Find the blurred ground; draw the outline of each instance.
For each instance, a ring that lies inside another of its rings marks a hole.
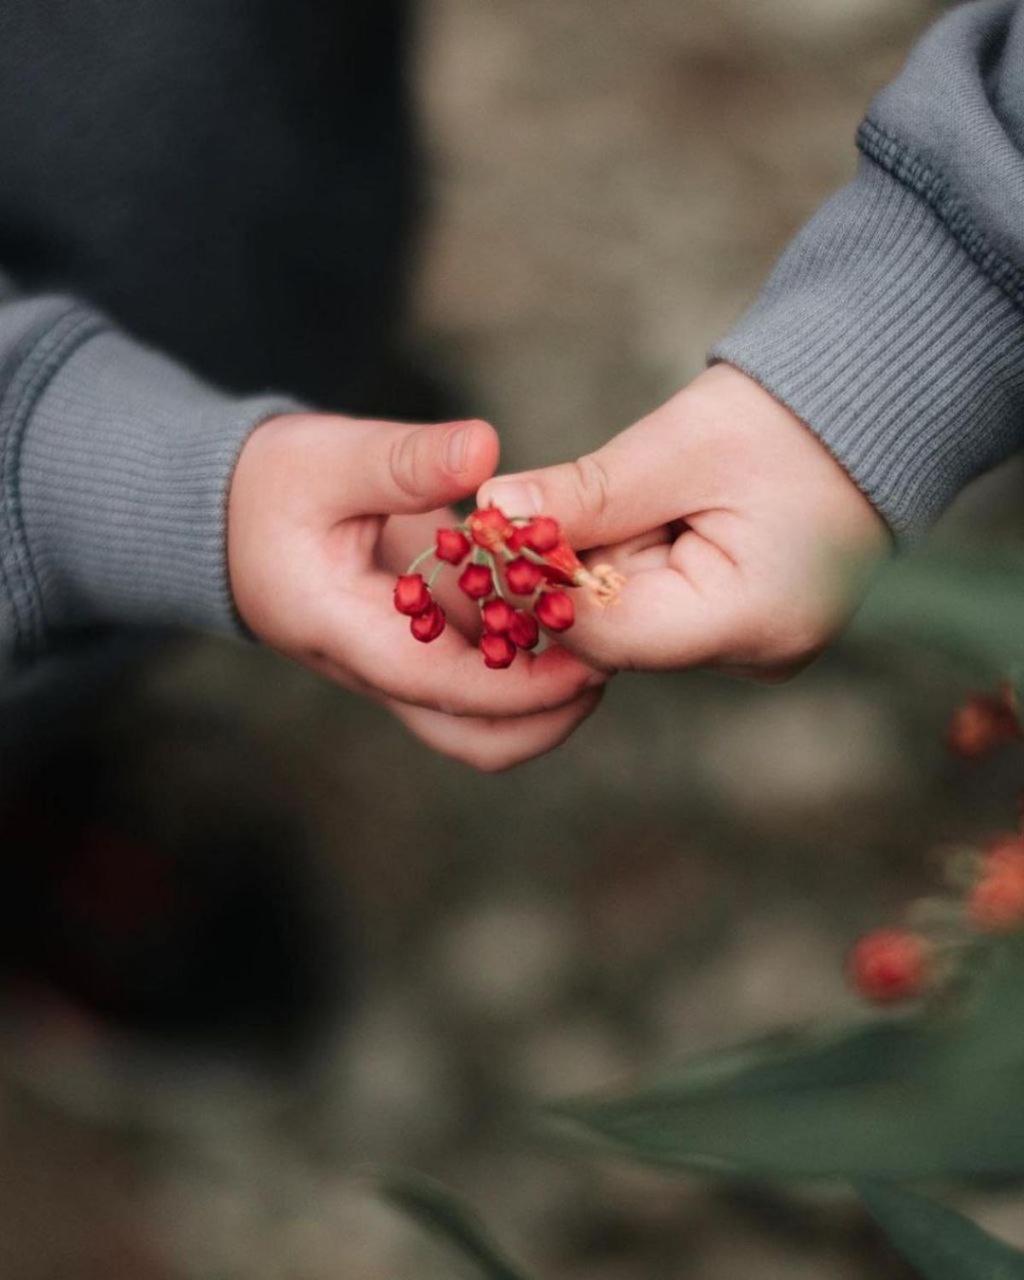
[[[176,650],[103,710],[95,730],[140,759],[131,727],[204,717],[233,727],[192,754],[159,753],[135,776],[141,805],[159,816],[212,792],[229,820],[269,778],[312,845],[319,904],[351,939],[357,961],[350,1017],[324,1038],[315,1070],[287,1089],[250,1070],[116,1046],[83,1015],[61,1006],[37,1008],[33,1029],[11,1023],[0,1056],[0,1274],[13,1280],[157,1280],[429,1280],[453,1275],[452,1261],[361,1190],[353,1171],[383,1160],[431,1171],[468,1193],[510,1247],[549,1280],[853,1280],[904,1275],[842,1199],[779,1200],[548,1158],[523,1142],[515,1122],[530,1099],[612,1084],[654,1059],[736,1039],[760,1028],[850,1009],[840,978],[844,943],[928,885],[936,846],[1008,821],[1014,764],[969,771],[944,759],[938,733],[963,684],[922,655],[843,650],[783,690],[763,691],[704,677],[619,680],[598,717],[562,751],[506,777],[482,779],[422,752],[382,715],[260,652],[202,642]],[[664,398],[700,369],[705,349],[750,298],[784,240],[854,165],[851,137],[861,111],[938,5],[867,0],[558,0],[432,0],[423,7],[421,87],[436,183],[417,310],[424,348],[505,435],[507,465],[578,455]],[[1013,469],[964,500],[948,527],[1019,531]]]

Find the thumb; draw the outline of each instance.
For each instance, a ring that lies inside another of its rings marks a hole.
[[[360,476],[359,499],[363,514],[410,514],[429,511],[472,494],[493,472],[498,462],[499,444],[494,428],[479,419],[459,422],[427,425],[374,424],[360,444],[358,466]]]
[[[619,543],[686,515],[688,500],[695,498],[686,460],[692,460],[685,415],[680,411],[680,397],[675,397],[592,452],[572,462],[513,476],[493,478],[481,488],[479,505],[497,505],[509,515],[548,514],[559,520],[572,546],[582,549]]]
[[[571,544],[579,549],[618,543],[676,517],[678,511],[666,515],[653,500],[659,485],[657,456],[632,428],[596,451],[571,462],[516,475],[496,477],[483,485],[477,499],[480,506],[496,505],[512,517],[543,513],[557,518]],[[666,508],[677,505],[680,496],[673,494]]]

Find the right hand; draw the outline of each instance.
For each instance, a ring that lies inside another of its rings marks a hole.
[[[472,494],[495,471],[499,445],[493,427],[478,421],[418,426],[299,413],[272,418],[254,430],[243,449],[231,483],[228,514],[228,558],[231,587],[241,619],[260,640],[339,684],[385,703],[416,735],[436,749],[484,771],[496,771],[543,753],[562,741],[596,707],[606,677],[557,645],[540,655],[521,654],[512,668],[501,672],[486,669],[474,644],[474,612],[441,591],[451,624],[427,651],[409,635],[407,622],[392,607],[393,580],[418,548],[428,545],[438,524],[453,522],[439,507]]]
[[[580,591],[577,623],[565,641],[586,659],[605,668],[663,670],[708,666],[770,683],[798,672],[835,637],[857,604],[870,568],[888,554],[892,540],[879,514],[817,437],[786,407],[739,370],[722,363],[702,373],[689,387],[595,452],[577,461],[487,482],[478,499],[524,515],[542,511],[560,520],[568,540],[592,563],[606,562],[628,579],[617,604],[601,610]]]

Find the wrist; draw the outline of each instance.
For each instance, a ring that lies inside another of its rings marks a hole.
[[[39,614],[46,630],[98,623],[185,625],[231,632],[238,629],[228,584],[225,537],[227,495],[232,471],[245,439],[259,422],[289,405],[278,397],[233,400],[211,389],[168,360],[104,328],[77,347],[56,368],[39,395],[21,441],[18,494],[31,578],[38,586]]]
[[[759,299],[733,331],[713,348],[712,356],[741,368],[786,405],[813,431],[877,508],[897,538],[909,542],[922,534],[964,485],[1020,447],[1023,432],[1014,389],[1024,381],[1024,317],[1004,292],[984,275],[920,198],[866,159],[855,181],[825,204],[785,252]]]

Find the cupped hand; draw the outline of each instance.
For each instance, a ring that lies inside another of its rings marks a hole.
[[[406,566],[403,556],[433,539],[436,509],[471,494],[495,469],[499,446],[493,428],[479,421],[420,426],[300,413],[271,418],[252,433],[241,454],[231,484],[228,514],[228,558],[231,586],[240,618],[257,638],[341,685],[384,702],[421,738],[442,752],[489,771],[504,768],[556,746],[596,705],[605,676],[558,645],[537,656],[524,654],[511,669],[499,673],[485,668],[475,647],[471,616],[462,613],[461,601],[446,599],[453,624],[427,649],[416,642],[392,604],[393,576]]]
[[[674,669],[708,665],[765,680],[784,678],[810,661],[840,631],[864,589],[864,568],[884,557],[892,544],[886,526],[865,496],[805,424],[745,374],[723,363],[708,370],[672,399],[595,452],[570,463],[486,482],[478,498],[520,515],[540,510],[557,518],[574,547],[589,550],[585,560],[610,563],[628,577],[618,603],[604,608],[580,598],[576,625],[564,640],[590,662],[608,669]]]

